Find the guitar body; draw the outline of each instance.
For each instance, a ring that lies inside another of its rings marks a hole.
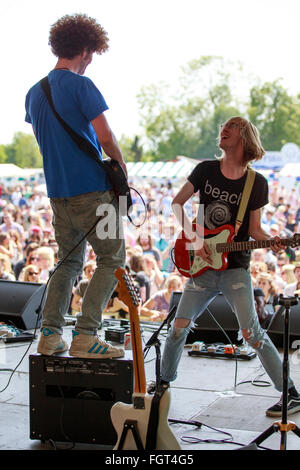
[[[153,396],[146,393],[146,379],[145,375],[143,351],[140,330],[139,315],[138,308],[141,302],[140,296],[135,287],[132,279],[129,273],[122,268],[118,268],[115,272],[115,276],[119,282],[119,297],[129,308],[129,312],[131,335],[133,358],[134,382],[134,392],[132,398],[132,405],[119,402],[115,403],[111,409],[111,419],[118,437],[114,450],[132,450],[145,449],[147,442],[147,434],[149,429],[149,435],[147,447],[152,447],[148,450],[177,450],[181,449],[179,444],[168,425],[168,415],[170,400],[170,395],[168,390],[164,391],[161,396]],[[154,398],[158,398],[160,403],[154,402]],[[152,422],[150,429],[149,427],[150,417]],[[155,449],[151,448],[155,445]]]
[[[195,255],[191,242],[185,235],[184,231],[182,231],[175,242],[174,251],[174,256],[176,267],[181,274],[186,277],[196,277],[200,275],[208,269],[218,270],[225,270],[228,265],[227,252],[217,252],[216,248],[217,244],[232,242],[234,235],[234,228],[230,225],[224,225],[212,230],[208,230],[204,228],[204,239],[211,252],[212,264],[210,264],[203,260],[202,257]],[[197,231],[197,225],[193,224],[194,231]]]
[[[136,422],[137,429],[144,448],[146,445],[149,418],[151,410],[153,395],[143,394],[145,409],[137,409],[132,405],[119,402],[115,403],[111,410],[111,419],[118,436],[118,440],[113,450],[117,450],[120,442],[125,422],[131,420]],[[168,424],[168,414],[170,402],[170,395],[168,390],[166,390],[161,398],[159,406],[159,422],[157,432],[157,437],[155,450],[181,450],[180,446],[176,438],[172,432]],[[128,431],[123,445],[121,450],[137,450],[137,446],[132,432]]]

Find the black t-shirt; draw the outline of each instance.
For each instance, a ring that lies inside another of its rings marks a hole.
[[[223,225],[228,224],[235,226],[238,211],[247,175],[247,171],[241,178],[234,180],[226,178],[221,172],[219,159],[200,162],[193,170],[188,179],[193,184],[195,192],[199,191],[200,200],[200,204],[204,204],[204,227],[211,230]],[[266,179],[260,174],[256,172],[255,178],[242,224],[234,241],[249,241],[249,236],[248,232],[249,228],[250,211],[258,209],[264,206],[268,203],[268,184]],[[240,267],[248,268],[250,263],[251,251],[237,251],[228,254],[228,269]]]

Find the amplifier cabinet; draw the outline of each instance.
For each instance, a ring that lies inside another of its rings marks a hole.
[[[118,437],[111,422],[110,411],[113,404],[119,401],[126,403],[132,403],[133,383],[133,367],[131,351],[125,351],[126,355],[119,359],[84,359],[68,356],[65,352],[63,355],[47,356],[33,354],[29,356],[30,439],[44,441],[49,440],[65,442],[90,443],[108,445],[115,445]]]

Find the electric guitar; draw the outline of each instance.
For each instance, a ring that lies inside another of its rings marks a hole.
[[[118,436],[114,450],[142,450],[146,449],[148,427],[152,404],[153,396],[146,393],[146,383],[143,354],[140,330],[138,307],[140,303],[140,297],[136,290],[130,275],[126,270],[119,268],[115,272],[115,276],[119,282],[119,297],[129,308],[132,347],[133,355],[134,385],[134,392],[132,398],[132,404],[127,404],[119,402],[115,403],[111,409],[111,419]],[[170,400],[169,390],[165,390],[161,398],[159,405],[159,417],[157,429],[156,444],[155,450],[180,450],[181,448],[176,438],[169,427],[168,422],[168,415]]]
[[[202,232],[197,224],[193,224],[193,230],[199,233],[203,233],[205,241],[211,253],[212,264],[207,263],[203,258],[195,254],[195,251],[190,240],[186,236],[183,229],[176,240],[174,247],[174,257],[175,265],[180,273],[186,277],[196,277],[200,275],[208,269],[219,270],[225,270],[228,265],[228,253],[237,251],[252,250],[259,248],[271,248],[278,243],[275,239],[247,241],[242,241],[232,242],[235,234],[234,227],[230,225],[224,225],[212,230],[203,228]],[[300,245],[300,234],[294,234],[294,237],[279,240],[285,246],[295,247]]]

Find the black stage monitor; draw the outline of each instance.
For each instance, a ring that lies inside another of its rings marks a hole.
[[[45,284],[13,281],[0,280],[0,322],[11,324],[20,329],[26,330],[35,328],[35,326],[40,326],[40,318],[37,323],[37,314],[36,312],[42,300],[44,302],[46,295],[43,296],[46,286]]]

